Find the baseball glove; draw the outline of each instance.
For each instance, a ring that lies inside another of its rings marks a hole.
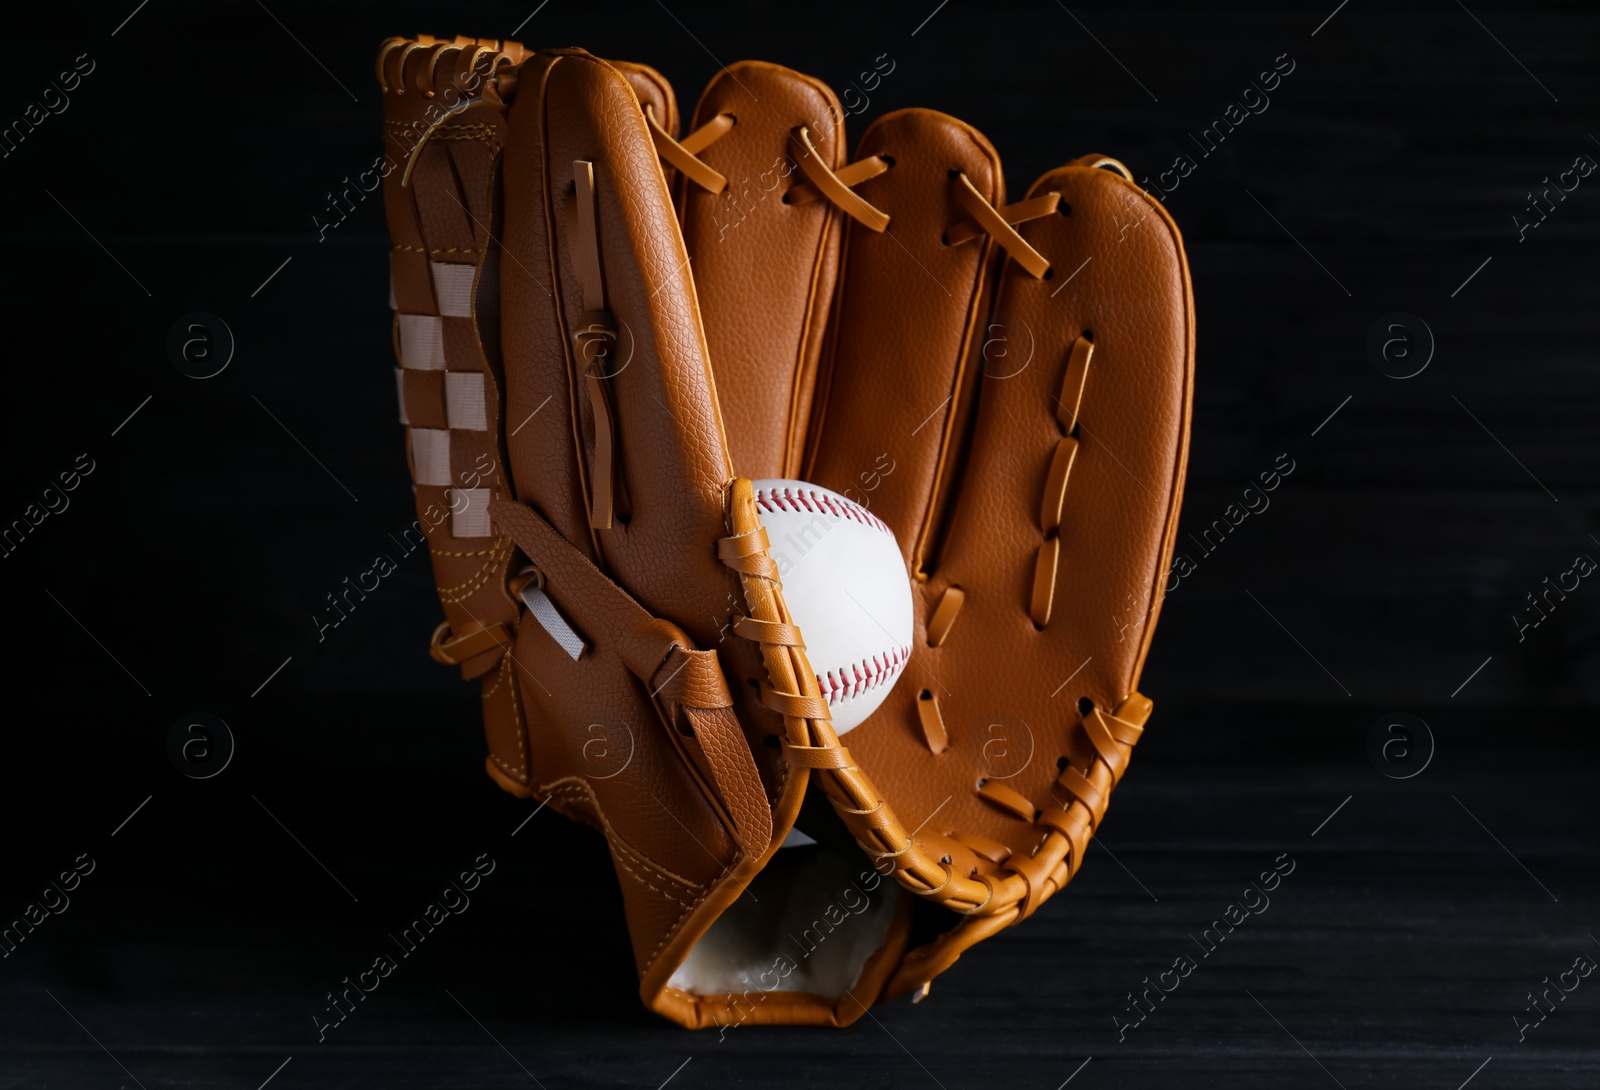
[[[1116,161],[1093,155],[1048,173],[1009,203],[996,151],[973,127],[933,110],[898,110],[871,124],[848,161],[842,108],[826,84],[772,64],[739,63],[711,81],[681,137],[673,89],[655,70],[570,50],[530,52],[511,42],[388,40],[378,56],[392,169],[386,179],[402,409],[418,506],[446,611],[432,654],[483,680],[489,773],[503,787],[599,828],[616,864],[646,1005],[687,1027],[769,1022],[847,1025],[877,1001],[926,988],[964,949],[1031,914],[1076,873],[1151,709],[1137,688],[1169,567],[1187,456],[1194,310],[1178,229]],[[843,746],[783,593],[749,481],[796,476],[844,494],[895,530],[913,589],[916,641],[904,678]],[[798,818],[815,844],[782,848]]]

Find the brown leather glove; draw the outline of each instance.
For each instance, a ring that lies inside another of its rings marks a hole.
[[[875,1001],[924,987],[968,946],[1031,913],[1075,873],[1150,709],[1136,688],[1169,565],[1187,443],[1194,332],[1188,273],[1176,227],[1114,161],[1091,157],[1045,175],[1021,202],[1007,205],[998,157],[981,134],[945,114],[909,109],[878,120],[847,165],[841,108],[826,85],[773,65],[741,63],[712,81],[682,142],[671,87],[653,70],[569,51],[527,53],[515,44],[387,41],[378,61],[395,169],[387,179],[402,390],[419,503],[454,513],[426,526],[447,614],[434,653],[484,678],[491,776],[602,829],[617,864],[647,1005],[687,1026],[780,1022],[848,1024]],[[842,747],[783,600],[747,476],[799,476],[850,495],[896,529],[915,588],[917,642],[907,675]],[[817,845],[780,850],[815,773],[823,808],[804,820]],[[488,459],[469,487],[454,474]]]

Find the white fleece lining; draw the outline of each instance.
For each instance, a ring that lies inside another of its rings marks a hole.
[[[772,991],[800,991],[827,998],[838,998],[855,985],[867,960],[884,945],[900,896],[900,888],[865,865],[862,856],[849,857],[822,847],[808,845],[779,852],[740,898],[713,924],[674,973],[668,985],[697,995],[722,995]]]

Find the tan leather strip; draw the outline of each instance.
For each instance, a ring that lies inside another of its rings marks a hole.
[[[835,769],[852,767],[853,763],[848,750],[841,746],[832,746],[816,747],[787,745],[784,750],[793,763],[810,768],[824,768]]]
[[[458,633],[451,633],[448,621],[437,626],[430,642],[430,656],[440,663],[448,665],[458,665],[465,660],[497,647],[502,651],[509,649],[515,638],[506,624],[484,625],[478,622],[470,622]]]
[[[659,619],[654,625],[654,638],[669,649],[655,673],[647,681],[652,696],[658,696],[670,703],[699,709],[732,707],[733,701],[715,652],[685,648],[677,638],[677,628]]]
[[[1132,692],[1116,708],[1110,717],[1123,727],[1132,731],[1135,736],[1126,743],[1132,745],[1143,731],[1144,726],[1153,710],[1153,703],[1141,693]]]
[[[785,716],[808,719],[831,720],[831,713],[825,700],[820,694],[812,695],[780,692],[764,684],[762,690],[762,704]]]
[[[1068,854],[1071,844],[1065,837],[1049,833],[1040,848],[1031,855],[1016,852],[1003,866],[1022,880],[1025,885],[1025,892],[1019,904],[1021,918],[1026,918],[1056,891],[1057,885],[1053,880],[1058,865]]]
[[[1069,765],[1058,778],[1057,783],[1073,798],[1088,806],[1094,815],[1096,822],[1103,816],[1109,799],[1103,794],[1079,771]]]
[[[853,192],[837,175],[825,165],[811,141],[807,127],[803,125],[793,129],[793,136],[802,146],[805,154],[796,157],[801,171],[821,196],[870,230],[881,233],[889,226],[890,217]]]
[[[575,262],[585,310],[605,310],[604,284],[602,276],[597,233],[594,171],[592,161],[578,160],[573,163],[578,227],[575,239]]]
[[[1043,808],[1037,823],[1059,832],[1075,845],[1077,838],[1088,839],[1082,835],[1089,831],[1088,816],[1082,807],[1074,807],[1070,810],[1051,807]]]
[[[951,628],[964,603],[964,592],[960,587],[951,586],[944,591],[927,623],[927,639],[930,646],[941,646],[948,636]]]
[[[1048,193],[997,209],[998,213],[1005,222],[1013,226],[1056,212],[1061,196],[1057,193]],[[958,244],[985,232],[975,219],[967,219],[950,226],[945,233],[946,244]]]
[[[644,112],[651,137],[658,155],[696,184],[713,194],[722,192],[727,186],[727,178],[694,154],[732,126],[731,118],[711,137],[692,150],[687,145],[687,140],[704,133],[727,115],[721,115],[699,129],[683,142],[676,141],[656,120],[652,104],[646,104]]]
[[[777,565],[768,554],[769,543],[765,528],[758,526],[748,533],[720,538],[717,545],[719,559],[727,566],[744,575],[752,576],[775,585],[779,582]]]
[[[721,113],[706,122],[684,137],[680,143],[683,148],[691,154],[697,155],[734,127],[736,120],[733,114]]]
[[[876,814],[883,809],[884,805],[881,799],[874,807],[863,810],[851,807],[849,803],[838,798],[824,788],[822,792],[836,809],[843,813],[856,817],[862,817]]]
[[[610,529],[613,521],[612,467],[613,451],[612,423],[608,395],[602,379],[592,369],[584,377],[594,419],[595,446],[594,451],[594,469],[590,510],[590,527],[597,529]]]
[[[958,834],[953,839],[972,850],[978,855],[997,865],[1003,864],[1012,853],[1010,848],[995,841],[973,834]]]
[[[789,623],[760,621],[747,617],[740,617],[735,621],[734,630],[736,634],[752,641],[759,643],[790,647],[804,647],[803,639],[798,626]]]
[[[1078,439],[1068,436],[1059,440],[1051,461],[1041,502],[1040,517],[1040,529],[1047,534],[1060,526],[1069,476],[1078,448]]]
[[[908,837],[899,848],[876,847],[857,839],[858,846],[876,861],[887,859],[895,859],[903,856],[912,849],[913,845]],[[924,886],[919,889],[919,892],[928,892],[928,887]],[[878,814],[882,811],[870,811],[867,813]]]
[[[1059,537],[1051,536],[1042,542],[1037,553],[1030,605],[1030,615],[1035,625],[1042,628],[1048,625],[1051,615],[1060,549]]]
[[[1093,351],[1093,341],[1081,336],[1074,341],[1065,373],[1060,395],[1057,401],[1056,415],[1064,433],[1070,435],[1075,430],[1083,393],[1085,388],[1087,372]]]
[[[1143,732],[1144,727],[1111,715],[1103,716],[1103,721],[1107,724],[1115,740],[1122,745],[1131,746],[1137,743]]]
[[[977,190],[965,173],[960,173],[952,182],[956,199],[988,234],[1003,247],[1016,263],[1036,279],[1042,278],[1049,267],[1049,261],[1035,251]]]
[[[743,574],[752,575],[776,584],[779,580],[777,564],[765,552],[735,560],[723,560],[726,565]]]
[[[1093,832],[1089,827],[1081,809],[1075,808],[1067,813],[1065,827],[1061,834],[1067,841],[1070,848],[1070,855],[1064,855],[1055,879],[1058,888],[1064,886],[1083,863]]]
[[[1012,813],[1021,819],[1031,823],[1035,818],[1038,808],[1022,794],[999,780],[985,780],[978,787],[979,796],[989,802]]]
[[[762,525],[747,532],[718,538],[717,547],[718,557],[726,563],[756,555],[765,554],[771,545],[767,532]]]
[[[948,747],[948,737],[938,705],[937,696],[930,690],[924,690],[919,696],[917,706],[919,720],[925,740],[930,751],[935,754],[943,753]]]
[[[889,169],[889,162],[881,156],[874,155],[851,163],[834,172],[834,176],[845,186],[852,187],[880,175]],[[791,187],[785,194],[785,201],[790,204],[802,204],[822,198],[822,194],[808,183],[800,182]]]
[[[610,376],[600,372],[611,357],[597,343],[609,333],[614,336],[614,327],[607,312],[596,222],[596,200],[593,162],[578,159],[573,165],[578,226],[574,238],[573,254],[585,311],[574,334],[584,370],[585,383],[594,421],[594,443],[590,506],[590,527],[597,529],[611,529],[613,517],[613,423],[608,391],[604,383]]]
[[[1120,756],[1116,742],[1102,718],[1103,713],[1096,707],[1083,721],[1082,725],[1086,734],[1101,760],[1110,764]],[[1114,771],[1122,771],[1113,766]]]
[[[743,730],[731,706],[705,708],[688,706],[683,709],[712,771],[714,781],[733,821],[735,838],[746,851],[754,855],[763,854],[772,841],[771,808]]]

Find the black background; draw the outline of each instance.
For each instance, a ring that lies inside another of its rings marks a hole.
[[[0,912],[8,921],[81,852],[96,862],[68,907],[0,963],[0,1086],[515,1086],[990,1086],[1286,1086],[1591,1087],[1600,1082],[1600,977],[1590,978],[1519,1042],[1530,998],[1581,954],[1600,959],[1600,812],[1593,785],[1600,686],[1600,587],[1590,578],[1518,640],[1524,596],[1600,549],[1600,312],[1595,264],[1600,175],[1590,176],[1521,241],[1512,216],[1580,155],[1600,158],[1600,13],[1591,6],[1434,3],[1264,6],[754,3],[584,4],[304,4],[125,2],[32,9],[0,73],[0,120],[8,124],[82,53],[95,63],[67,106],[3,159],[7,389],[0,521],[8,524],[83,453],[95,469],[0,565],[11,615],[0,797]],[[372,56],[388,34],[510,35],[653,63],[675,82],[685,109],[723,61],[768,58],[844,86],[883,53],[896,63],[854,128],[903,105],[935,106],[975,123],[1005,156],[1011,188],[1090,150],[1115,154],[1151,183],[1184,152],[1198,164],[1166,198],[1186,237],[1199,315],[1195,425],[1183,530],[1198,534],[1284,453],[1296,466],[1281,486],[1171,593],[1142,685],[1157,710],[1085,873],[1031,921],[976,948],[918,1006],[896,1002],[844,1031],[747,1028],[690,1035],[640,1009],[612,873],[596,835],[504,795],[484,779],[475,690],[425,655],[439,607],[417,555],[321,642],[312,613],[414,518],[394,404],[382,209],[375,194],[318,239],[328,197],[382,154]],[[311,1024],[326,991],[384,949],[384,937],[480,852],[498,864],[471,904],[323,1043]],[[1121,1042],[1112,1016],[1282,852],[1297,864],[1272,901]],[[238,752],[214,779],[185,779],[165,756],[171,722],[198,709],[228,721]],[[224,318],[238,350],[217,378],[187,379],[166,358],[168,328],[194,309]],[[1420,316],[1438,341],[1430,366],[1406,381],[1380,374],[1365,349],[1373,322],[1395,310]],[[1394,711],[1423,717],[1436,743],[1420,775],[1368,755],[1369,730]],[[1281,56],[1295,68],[1209,158],[1190,141]]]

